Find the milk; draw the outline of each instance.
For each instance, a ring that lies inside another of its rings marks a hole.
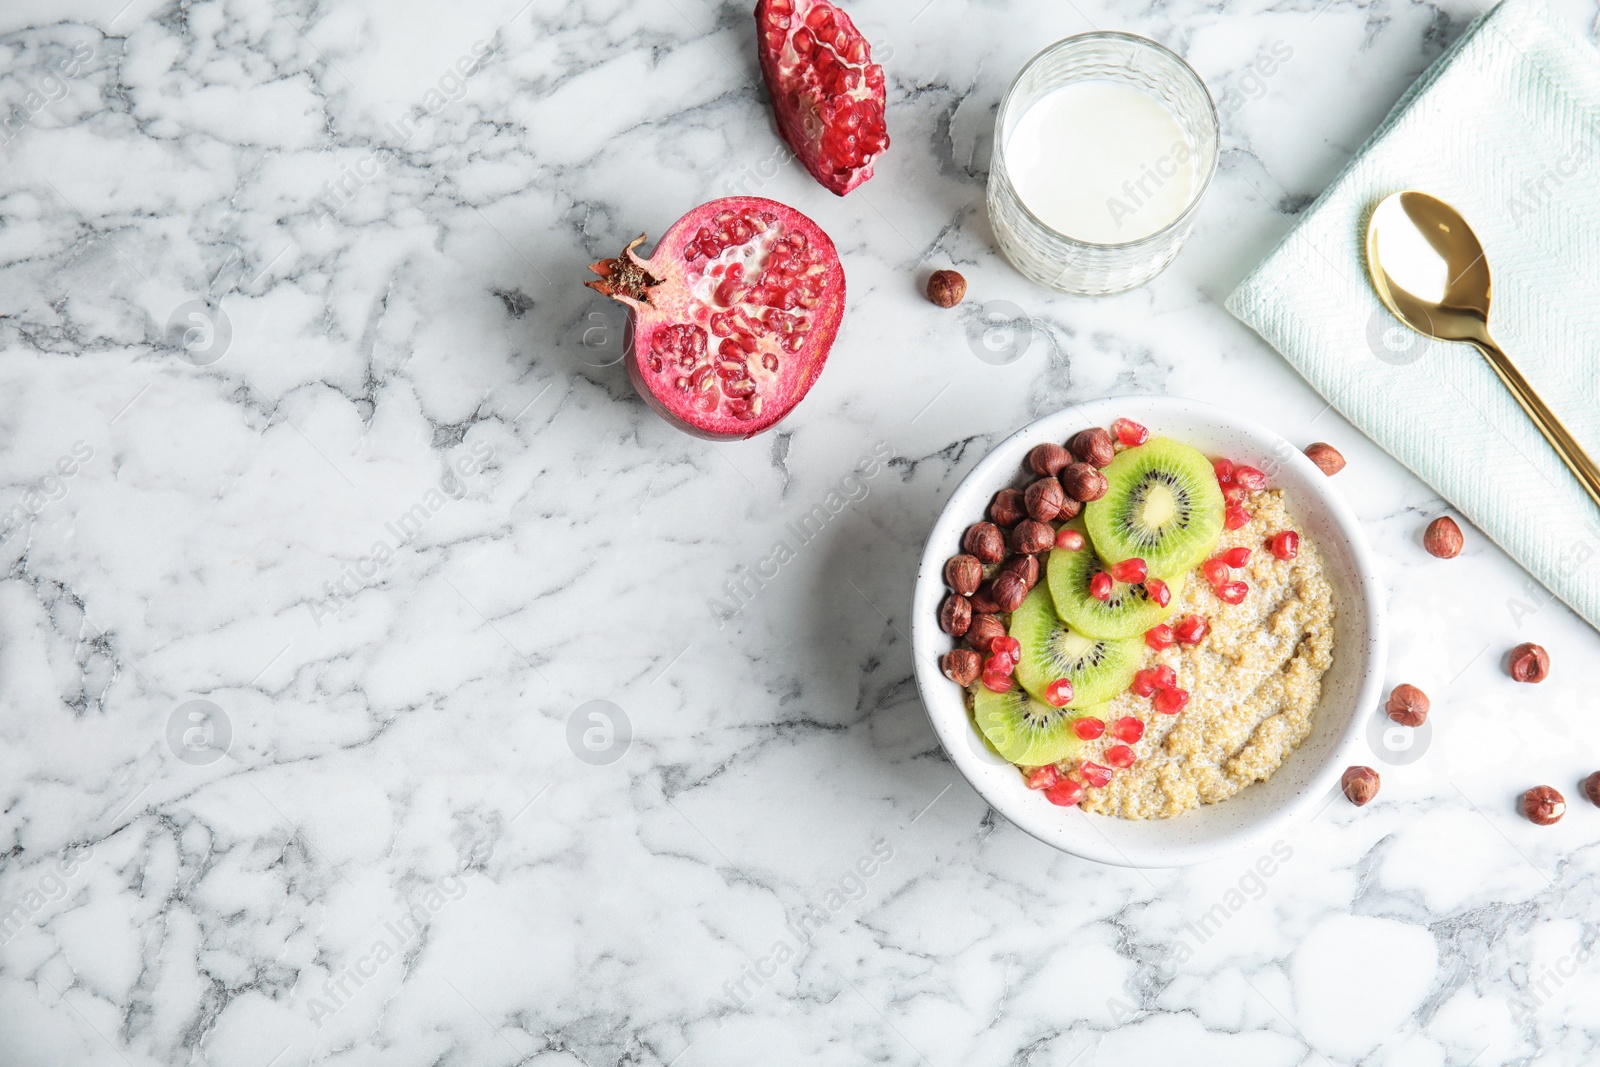
[[[1176,117],[1156,98],[1132,86],[1114,81],[1086,80],[1062,86],[1041,97],[1016,120],[1005,144],[1005,169],[1019,197],[1034,215],[1053,229],[1080,242],[1118,245],[1144,238],[1166,227],[1185,210],[1195,189],[1196,170],[1193,150]]]

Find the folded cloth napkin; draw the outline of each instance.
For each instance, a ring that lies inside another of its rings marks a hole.
[[[1600,55],[1531,0],[1506,0],[1478,22],[1420,78],[1293,230],[1227,300],[1228,309],[1268,340],[1341,413],[1442,495],[1592,625],[1600,629],[1600,512],[1478,353],[1469,346],[1428,341],[1404,329],[1379,303],[1365,271],[1364,232],[1371,210],[1385,195],[1412,187],[1450,202],[1464,215],[1485,247],[1494,282],[1490,330],[1542,397],[1589,453],[1600,459]],[[1543,604],[1542,595],[1508,601],[1514,623]]]

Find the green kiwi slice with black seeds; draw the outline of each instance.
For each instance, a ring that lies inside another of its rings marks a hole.
[[[1137,557],[1146,561],[1149,573],[1169,581],[1195,567],[1212,552],[1223,530],[1225,503],[1211,462],[1198,450],[1167,438],[1154,438],[1142,445],[1124,450],[1103,471],[1109,487],[1102,497],[1085,505],[1082,518],[1094,547],[1110,564]]]
[[[1086,538],[1084,547],[1076,551],[1058,548],[1051,552],[1047,566],[1047,582],[1057,615],[1070,628],[1083,636],[1110,640],[1139,637],[1151,628],[1167,620],[1177,609],[1186,578],[1185,571],[1165,579],[1171,597],[1164,607],[1151,598],[1147,583],[1129,584],[1114,581],[1109,598],[1103,602],[1090,595],[1090,583],[1097,573],[1110,570],[1110,565]],[[1066,526],[1084,532],[1081,517]]]
[[[1071,757],[1082,744],[1072,728],[1073,721],[1088,710],[1056,708],[1033,698],[1024,690],[1015,688],[1005,693],[994,693],[979,683],[974,688],[974,719],[981,732],[998,754],[1012,763],[1030,767],[1056,763]]]
[[[1011,616],[1009,632],[1021,645],[1021,658],[1016,671],[1017,681],[1034,697],[1044,702],[1047,688],[1054,680],[1066,677],[1073,687],[1073,698],[1066,706],[1077,709],[1107,702],[1126,690],[1143,658],[1144,644],[1140,638],[1110,640],[1088,637],[1061,620],[1045,583],[1038,584]]]

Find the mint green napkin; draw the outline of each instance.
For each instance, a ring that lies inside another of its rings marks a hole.
[[[1441,494],[1582,617],[1600,629],[1600,513],[1475,349],[1425,340],[1399,326],[1378,301],[1366,277],[1363,248],[1366,218],[1380,198],[1405,188],[1421,189],[1448,201],[1464,214],[1485,247],[1493,276],[1492,332],[1546,402],[1592,455],[1600,457],[1600,55],[1531,0],[1507,0],[1480,20],[1409,89],[1355,158],[1283,241],[1229,297],[1227,307],[1280,351],[1337,410]],[[1537,607],[1538,597],[1508,603],[1513,622]]]

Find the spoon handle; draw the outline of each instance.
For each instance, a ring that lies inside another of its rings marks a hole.
[[[1486,337],[1482,340],[1473,339],[1471,343],[1480,349],[1497,375],[1595,503],[1600,506],[1600,468],[1541,399],[1503,350],[1491,339]]]

